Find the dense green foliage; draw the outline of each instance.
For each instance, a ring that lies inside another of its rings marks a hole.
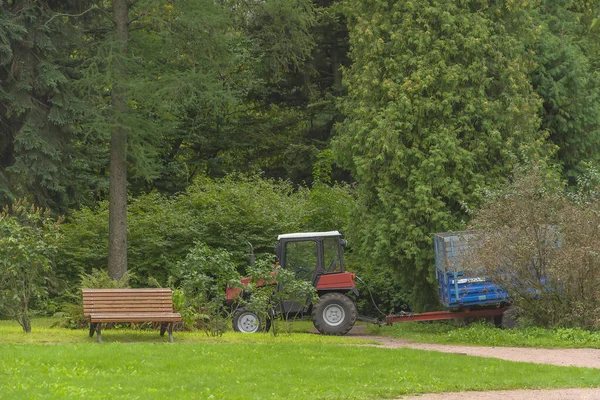
[[[272,323],[270,329],[275,337],[278,333],[281,319],[289,321],[284,331],[290,334],[292,327],[292,321],[295,315],[290,313],[285,314],[284,301],[297,302],[304,305],[317,302],[318,298],[316,290],[311,281],[299,279],[294,271],[290,269],[279,268],[273,273],[274,257],[259,260],[248,269],[249,283],[243,289],[249,297],[238,299],[236,306],[247,309],[255,313],[263,325],[269,319]]]
[[[347,73],[348,95],[344,103],[346,117],[336,141],[340,161],[349,167],[359,182],[359,216],[353,222],[350,234],[359,244],[361,254],[396,269],[414,307],[421,308],[435,304],[432,241],[432,233],[458,228],[465,216],[462,204],[477,204],[477,190],[502,180],[514,159],[524,156],[545,156],[544,134],[539,131],[538,99],[526,77],[532,64],[524,55],[527,43],[518,39],[532,35],[527,30],[531,23],[522,7],[506,8],[488,7],[476,12],[470,10],[480,2],[445,1],[440,3],[423,0],[393,3],[378,1],[347,2],[351,17],[352,66]]]
[[[0,7],[0,200],[4,203],[17,197],[27,197],[44,206],[63,207],[70,180],[75,178],[71,170],[75,157],[69,140],[73,138],[73,123],[78,113],[79,99],[73,94],[73,72],[64,47],[70,43],[71,26],[59,18],[55,18],[47,1],[1,1]],[[55,11],[62,11],[69,6],[57,2]]]
[[[585,171],[585,162],[597,164],[600,147],[600,78],[599,71],[591,65],[591,60],[597,55],[585,52],[586,42],[581,40],[577,33],[585,28],[580,22],[584,15],[569,5],[576,2],[551,0],[543,1],[534,16],[538,29],[538,39],[531,46],[533,53],[534,66],[529,78],[535,91],[543,101],[542,108],[539,113],[542,119],[541,128],[549,133],[549,140],[557,146],[557,159],[564,167],[563,175],[574,183],[574,178]]]
[[[382,0],[138,0],[132,1],[0,0],[0,206],[8,205],[22,197],[65,217],[65,243],[58,250],[56,276],[60,285],[75,289],[81,273],[108,267],[109,179],[116,177],[109,169],[110,150],[124,152],[127,181],[121,180],[121,203],[127,198],[127,235],[127,268],[134,274],[132,285],[165,284],[195,245],[228,251],[237,270],[243,273],[250,241],[258,254],[270,254],[278,233],[341,229],[350,241],[349,263],[371,287],[377,304],[387,312],[409,306],[414,310],[437,307],[433,269],[432,233],[462,228],[481,203],[483,192],[505,182],[516,162],[540,159],[557,169],[568,185],[574,185],[582,172],[600,162],[599,0],[411,0],[394,2]],[[127,32],[118,32],[114,10],[119,4],[127,6]],[[110,136],[117,131],[128,140],[111,146]]]
[[[181,271],[180,263],[187,257],[193,257],[195,243],[204,243],[213,249],[224,249],[229,253],[228,258],[242,273],[249,262],[249,243],[253,245],[257,256],[264,254],[272,255],[278,233],[301,231],[344,229],[354,202],[350,189],[345,186],[334,186],[318,185],[311,189],[294,190],[290,183],[265,179],[258,177],[229,176],[222,179],[199,178],[183,193],[175,197],[169,197],[156,193],[142,195],[131,201],[128,208],[129,220],[129,269],[134,274],[133,283],[136,287],[152,284],[150,277],[156,280],[162,285],[166,285],[168,276],[180,277]],[[62,278],[73,281],[81,272],[89,272],[93,268],[102,268],[106,265],[107,249],[107,205],[104,201],[96,209],[84,208],[72,214],[69,222],[64,225],[64,243],[61,247],[58,262]]]
[[[50,217],[48,211],[30,205],[23,201],[18,201],[9,210],[8,206],[0,212],[0,316],[7,316],[19,322],[25,332],[31,332],[31,314],[32,310],[45,308],[48,297],[48,293],[57,283],[52,281],[56,255],[61,236],[59,229],[62,218],[57,220]]]
[[[175,266],[169,284],[178,288],[174,295],[174,305],[176,310],[181,313],[186,326],[190,327],[195,326],[202,329],[211,335],[220,336],[228,329],[230,322],[227,308],[225,304],[225,291],[227,284],[240,282],[240,276],[229,252],[220,248],[212,249],[203,243],[196,243],[184,259]]]

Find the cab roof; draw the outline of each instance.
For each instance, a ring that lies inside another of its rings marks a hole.
[[[329,231],[325,232],[307,232],[297,233],[281,234],[278,236],[278,240],[285,239],[309,238],[314,237],[330,237],[341,236],[340,231]]]

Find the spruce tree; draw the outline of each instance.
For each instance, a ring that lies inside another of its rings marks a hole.
[[[531,49],[534,53],[535,68],[530,72],[530,79],[535,90],[544,103],[540,113],[542,120],[542,129],[548,131],[551,142],[557,146],[556,160],[564,167],[563,175],[572,183],[586,170],[588,165],[596,165],[600,160],[600,75],[593,65],[595,55],[588,36],[581,37],[580,33],[585,25],[586,17],[585,9],[579,10],[574,6],[577,2],[566,0],[544,0],[535,10],[534,16],[538,27],[537,39]],[[598,46],[597,36],[592,39]]]
[[[57,12],[72,12],[71,5],[52,1],[9,0],[0,2],[0,203],[10,202],[13,198],[28,196],[38,204],[64,209],[67,204],[67,188],[72,177],[70,173],[71,161],[70,146],[74,133],[78,102],[73,93],[70,78],[73,70],[67,60],[73,29],[68,20],[54,17]]]

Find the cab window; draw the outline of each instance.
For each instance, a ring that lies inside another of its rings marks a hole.
[[[317,267],[317,245],[315,241],[291,241],[286,244],[285,261],[285,267],[294,271],[296,275],[296,277],[303,280],[312,281]]]
[[[339,272],[341,269],[341,262],[339,256],[339,243],[337,237],[326,237],[323,242],[324,250],[324,263],[325,273]]]

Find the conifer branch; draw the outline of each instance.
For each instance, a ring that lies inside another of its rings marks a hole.
[[[95,9],[99,9],[97,5],[93,5],[88,9],[79,14],[73,14],[61,13],[53,15],[43,26],[47,26],[51,21],[57,17],[69,16],[70,17],[78,17],[82,16],[91,11]]]

